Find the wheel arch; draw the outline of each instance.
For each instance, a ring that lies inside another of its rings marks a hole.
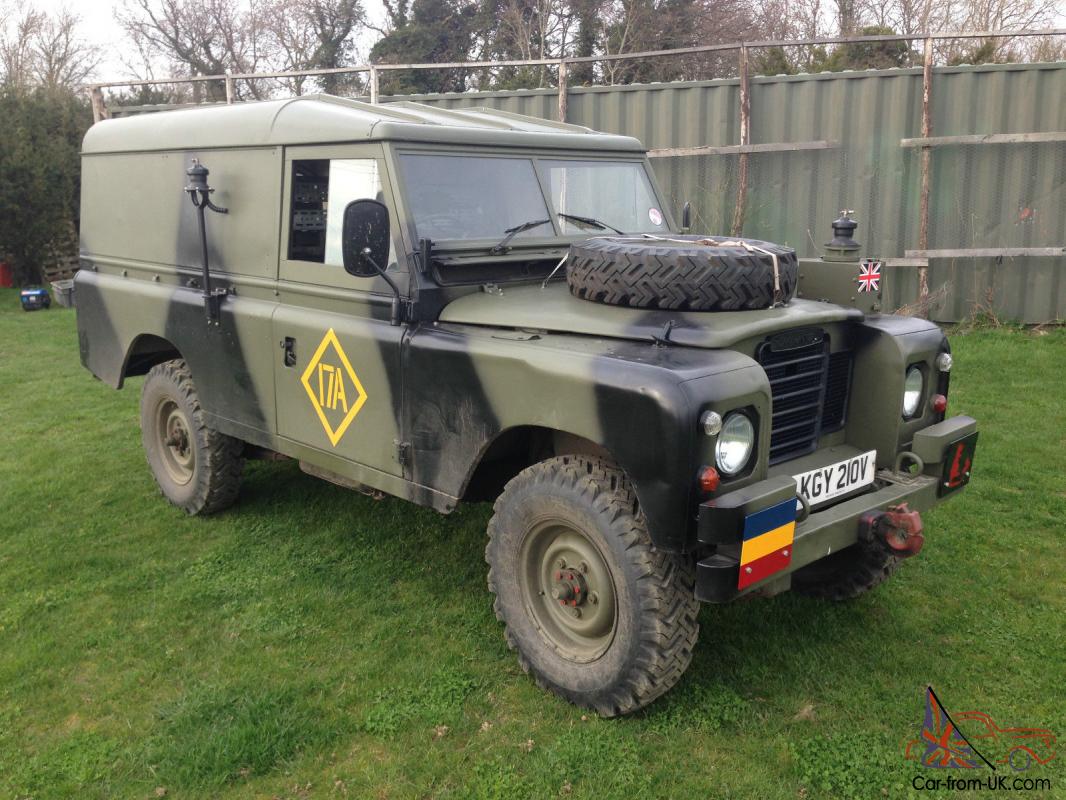
[[[163,337],[153,334],[143,333],[133,338],[127,350],[120,371],[118,389],[124,382],[125,378],[146,375],[152,367],[170,360],[179,359],[183,357],[181,353],[175,345]]]
[[[468,472],[461,496],[463,501],[494,501],[502,492],[505,485],[523,470],[541,461],[560,455],[586,455],[602,457],[617,464],[617,459],[602,445],[584,436],[567,431],[539,425],[517,425],[502,430],[486,444]]]

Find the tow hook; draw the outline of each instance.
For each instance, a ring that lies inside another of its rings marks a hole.
[[[881,541],[900,558],[906,558],[918,554],[924,545],[923,526],[919,511],[910,510],[906,502],[896,506],[890,506],[884,511],[873,511],[863,514],[860,519],[860,536],[865,539]]]

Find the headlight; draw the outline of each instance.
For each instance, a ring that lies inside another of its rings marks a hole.
[[[921,401],[923,386],[923,376],[921,371],[917,366],[912,366],[907,371],[905,380],[902,411],[905,418],[913,417],[917,412]]]
[[[740,412],[735,412],[726,416],[716,444],[715,457],[718,469],[725,475],[735,475],[747,465],[754,446],[755,435],[753,423],[746,415]]]

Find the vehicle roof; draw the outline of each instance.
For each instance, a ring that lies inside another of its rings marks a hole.
[[[101,121],[90,128],[83,141],[83,154],[145,151],[176,150],[390,140],[415,142],[644,152],[644,148],[636,138],[599,133],[584,127],[486,108],[451,109],[408,102],[397,102],[376,105],[324,94],[316,94],[286,99],[188,108]]]

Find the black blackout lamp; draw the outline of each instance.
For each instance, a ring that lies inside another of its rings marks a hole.
[[[183,190],[189,194],[194,207],[197,208],[202,255],[202,283],[205,311],[209,323],[218,324],[219,320],[221,303],[227,293],[226,289],[211,290],[210,283],[209,261],[206,234],[205,211],[209,209],[217,213],[228,214],[228,208],[217,206],[210,201],[210,194],[215,191],[208,184],[209,170],[196,159],[192,159],[192,164],[186,172],[188,183]]]

